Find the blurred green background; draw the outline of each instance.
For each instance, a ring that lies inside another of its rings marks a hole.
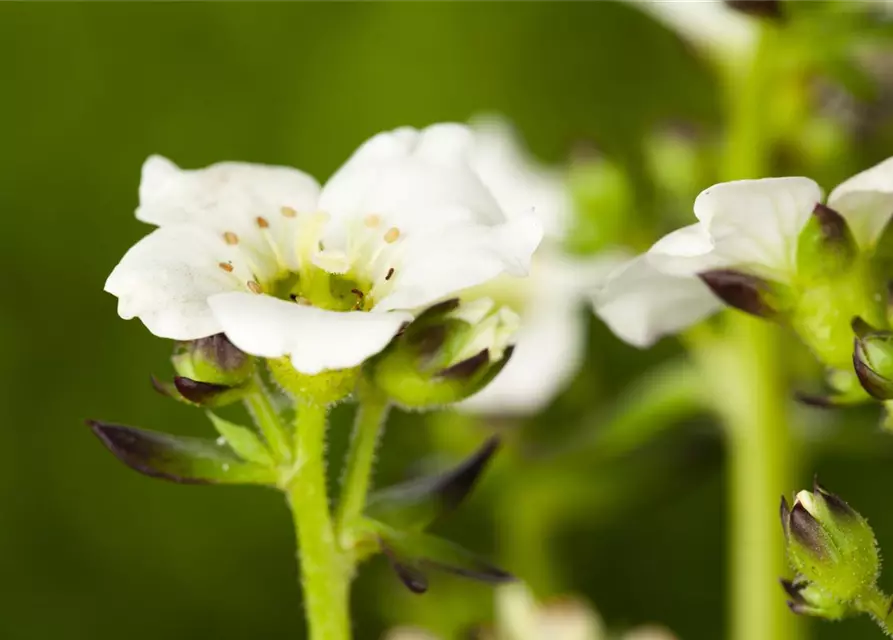
[[[650,137],[661,124],[684,121],[706,131],[721,126],[720,92],[709,67],[677,36],[627,4],[557,3],[1,4],[0,9],[0,208],[5,221],[0,266],[12,285],[0,312],[3,345],[0,370],[0,639],[299,638],[303,624],[290,524],[285,506],[275,492],[236,488],[181,487],[140,477],[112,458],[82,424],[88,416],[181,433],[211,433],[203,416],[151,392],[149,374],[167,374],[170,345],[150,335],[140,323],[120,321],[102,282],[125,250],[148,230],[134,219],[140,163],[151,153],[162,153],[188,168],[228,159],[294,165],[324,179],[368,135],[403,124],[420,125],[496,111],[512,119],[539,157],[558,163],[582,140],[630,170],[643,194],[652,188],[640,174]],[[545,543],[555,559],[555,591],[578,593],[591,600],[613,627],[658,620],[687,640],[714,640],[724,635],[725,581],[723,447],[711,423],[697,420],[651,443],[622,464],[578,476],[579,483],[604,495],[551,534]],[[893,548],[893,510],[886,508],[893,479],[893,442],[873,439],[878,409],[869,408],[835,418],[811,411],[807,421],[819,431],[843,427],[853,437],[809,465],[835,490],[870,517],[884,548]],[[670,340],[644,354],[622,344],[593,319],[588,365],[577,382],[533,427],[539,442],[565,430],[569,419],[592,407],[591,426],[632,378],[679,350]],[[438,577],[422,599],[407,596],[382,561],[362,568],[353,599],[358,639],[377,638],[385,628],[455,607],[455,581]],[[438,452],[421,418],[400,416],[389,427],[376,476],[381,484],[405,478]],[[502,478],[497,472],[443,529],[468,546],[500,558],[500,510],[492,504]],[[891,153],[890,135],[861,140],[854,155],[827,169],[829,181]],[[818,638],[877,638],[879,632],[865,619],[838,625],[815,625]],[[470,613],[486,615],[488,587],[460,582]],[[331,448],[336,457],[343,448],[351,408],[338,409]],[[526,507],[524,492],[516,492],[518,510]]]

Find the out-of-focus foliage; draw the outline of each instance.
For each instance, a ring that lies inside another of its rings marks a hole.
[[[182,434],[211,435],[203,416],[152,392],[148,375],[167,372],[171,345],[154,338],[137,323],[117,319],[114,298],[102,292],[103,280],[126,248],[148,230],[133,219],[139,166],[148,154],[159,151],[189,168],[227,159],[295,165],[325,179],[357,144],[377,131],[500,111],[515,123],[538,156],[559,163],[582,145],[593,146],[630,174],[636,198],[628,215],[643,221],[687,213],[659,205],[684,203],[677,193],[666,199],[652,166],[656,130],[679,122],[704,137],[719,131],[721,99],[717,79],[677,36],[628,5],[597,3],[43,4],[0,4],[0,210],[5,224],[0,262],[11,286],[0,311],[3,344],[0,372],[0,637],[8,640],[297,637],[303,621],[288,516],[276,493],[232,487],[180,487],[151,481],[124,469],[92,438],[82,419],[97,415]],[[714,640],[723,635],[725,562],[722,451],[717,434],[702,420],[692,421],[622,459],[587,446],[563,474],[541,473],[520,454],[578,440],[598,443],[597,428],[610,423],[612,405],[638,375],[678,350],[669,340],[646,354],[623,345],[593,319],[586,366],[570,389],[503,454],[470,501],[435,533],[485,551],[523,576],[537,571],[528,551],[549,557],[548,591],[580,593],[593,602],[613,629],[659,620],[687,640]],[[875,439],[876,407],[834,415],[808,413],[809,428],[828,437],[814,466],[835,489],[867,506],[882,549],[893,547],[893,512],[883,509],[893,478],[893,443]],[[357,638],[375,638],[391,624],[465,620],[471,626],[489,613],[490,587],[433,576],[428,595],[408,595],[380,557],[362,570],[353,596]],[[862,87],[863,78],[845,64],[815,86],[847,106],[855,134],[815,176],[830,185],[893,152],[893,126],[883,107],[891,87],[854,98],[840,89]],[[378,486],[399,482],[433,464],[444,468],[468,452],[468,429],[398,415],[387,433],[377,475]],[[874,638],[877,632],[866,620],[815,629],[820,637]],[[346,443],[350,407],[337,409],[330,450],[337,457]],[[506,527],[527,522],[530,548],[508,549]],[[785,171],[804,172],[795,147],[778,162]],[[645,232],[634,240],[646,245],[655,238]]]

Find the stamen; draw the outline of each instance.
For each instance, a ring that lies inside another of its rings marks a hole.
[[[229,245],[234,245],[238,244],[239,240],[238,235],[230,231],[228,231],[223,234],[224,241]]]
[[[375,228],[380,224],[381,220],[380,216],[372,214],[365,217],[364,222],[365,225],[370,228]]]
[[[221,269],[227,272],[231,273],[234,269],[233,265],[231,263],[227,262],[220,262],[218,265]]]
[[[269,228],[269,222],[263,217],[259,216],[256,218],[256,222],[259,228],[264,229]]]
[[[287,218],[294,218],[297,216],[297,212],[294,208],[287,206],[283,206],[280,210],[281,214]]]
[[[260,294],[264,292],[260,284],[253,280],[249,280],[246,284],[250,291],[256,294]]]
[[[395,272],[395,270],[392,266],[388,271],[385,277],[385,280],[388,281],[392,278]]]
[[[350,291],[357,296],[357,300],[354,306],[354,310],[358,310],[362,308],[364,302],[365,294],[360,290],[355,288]]]
[[[400,236],[400,231],[397,227],[392,227],[384,234],[383,238],[385,242],[390,244],[395,242]]]

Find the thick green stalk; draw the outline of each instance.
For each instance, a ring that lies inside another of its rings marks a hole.
[[[337,520],[337,531],[341,548],[346,550],[351,547],[350,530],[351,526],[363,513],[370,484],[377,445],[389,410],[390,405],[387,398],[370,386],[361,383],[358,394],[359,404],[352,437],[345,466],[345,472]]]
[[[315,404],[301,404],[298,408],[296,431],[296,457],[293,472],[285,487],[297,532],[298,556],[304,593],[305,607],[310,640],[348,640],[351,636],[349,610],[349,564],[337,548],[327,494],[325,456],[326,408]]]
[[[790,391],[785,374],[784,350],[778,329],[766,321],[729,312],[722,341],[699,355],[710,383],[714,385],[715,408],[725,423],[728,441],[729,479],[731,640],[796,640],[804,635],[801,622],[787,610],[777,588],[778,578],[788,572],[777,514],[778,499],[792,487],[797,474],[793,441],[787,408]],[[728,74],[726,89],[728,137],[721,179],[730,180],[761,177],[771,171],[770,159],[777,132],[771,130],[780,105],[778,98],[785,80],[781,71],[783,32],[774,25],[764,25],[748,68]]]
[[[797,467],[793,462],[794,440],[789,426],[787,385],[785,379],[780,336],[777,328],[761,320],[735,313],[729,314],[726,330],[719,341],[708,341],[698,354],[715,403],[715,409],[726,426],[729,464],[730,598],[731,609],[730,640],[796,640],[800,622],[787,608],[777,586],[779,578],[787,573],[783,537],[778,517],[778,500],[793,485]]]

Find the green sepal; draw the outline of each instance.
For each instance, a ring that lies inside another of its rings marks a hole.
[[[363,525],[377,537],[380,549],[388,559],[395,572],[406,587],[415,593],[424,593],[429,588],[425,570],[436,570],[491,584],[498,584],[515,581],[514,576],[490,563],[479,556],[454,543],[432,535],[418,532],[407,532],[399,531],[379,522],[366,519]]]
[[[251,462],[267,467],[275,467],[275,462],[269,450],[259,437],[253,430],[226,420],[209,411],[207,414],[215,428],[228,446],[239,456],[246,461]]]
[[[116,457],[128,466],[145,475],[185,484],[237,484],[276,485],[277,472],[272,468],[243,460],[229,447],[211,440],[181,436],[94,421],[87,421],[93,432]]]
[[[811,216],[799,234],[796,257],[797,274],[800,279],[807,282],[837,277],[851,268],[859,255],[858,245],[845,219],[837,212],[822,204],[817,204]]]
[[[442,516],[456,508],[468,495],[499,447],[499,438],[492,437],[472,455],[454,468],[440,475],[419,479],[384,489],[372,494],[367,502],[366,513],[369,517],[402,531],[420,531]]]

